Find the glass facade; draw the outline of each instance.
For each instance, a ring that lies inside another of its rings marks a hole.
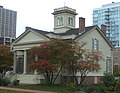
[[[6,43],[7,45],[11,43],[13,38],[14,40],[16,37],[16,22],[17,12],[15,11],[9,10],[2,7],[4,6],[0,6],[0,37],[5,38],[0,40],[2,43],[3,41],[1,40],[4,40],[4,44],[3,42],[4,46]],[[10,41],[9,42],[5,40],[10,39]]]
[[[120,2],[116,3],[113,3],[104,5],[100,8],[97,8],[93,10],[93,25],[98,25],[100,28],[101,23],[102,24],[106,25],[106,31],[107,29],[106,34],[106,35],[110,41],[111,41],[114,46],[120,46]]]

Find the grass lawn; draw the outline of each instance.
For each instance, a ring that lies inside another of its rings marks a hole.
[[[0,93],[31,93],[29,92],[21,92],[17,91],[5,90],[1,90],[0,88]]]
[[[19,85],[19,86],[11,86],[15,88],[22,88],[23,89],[41,90],[41,91],[53,91],[53,92],[57,92],[57,93],[85,93],[85,92],[72,92],[72,91],[68,91],[68,87],[58,86],[58,85],[54,85],[54,86],[47,86],[47,85]],[[116,92],[106,91],[105,93],[116,93]],[[16,93],[16,92],[10,92],[10,93]],[[22,93],[22,92],[19,92]],[[1,92],[0,92],[1,93]],[[118,93],[118,92],[117,93]]]
[[[35,90],[47,91],[51,91],[59,93],[70,93],[70,91],[68,91],[66,87],[56,85],[52,86],[42,85],[20,85],[18,86],[12,86],[15,88],[30,89]]]

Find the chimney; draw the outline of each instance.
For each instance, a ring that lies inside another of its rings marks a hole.
[[[102,24],[101,27],[101,29],[104,33],[106,36],[106,25]]]
[[[26,25],[26,29],[25,27],[26,31],[31,28],[27,26]]]
[[[84,31],[85,29],[85,18],[81,17],[79,17],[79,31]]]
[[[4,7],[0,5],[0,8],[2,8]]]

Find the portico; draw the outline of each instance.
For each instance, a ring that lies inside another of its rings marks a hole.
[[[33,47],[35,46],[39,46],[41,42],[44,42],[49,40],[50,39],[36,32],[31,30],[32,29],[26,29],[26,31],[20,36],[15,40],[11,46],[11,48],[14,53],[14,59],[13,68],[14,74],[15,72],[17,76],[20,81],[20,83],[22,83],[35,84],[39,82],[35,80],[41,80],[39,79],[43,77],[39,77],[38,75],[35,75],[33,71],[30,71],[28,66],[31,62],[28,57],[28,50]]]

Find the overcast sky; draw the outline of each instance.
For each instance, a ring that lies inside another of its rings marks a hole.
[[[17,11],[17,24],[16,35],[17,37],[25,31],[25,28],[26,26],[31,27],[37,29],[48,31],[53,31],[54,23],[53,19],[53,15],[51,14],[54,10],[54,8],[64,7],[63,6],[65,5],[74,9],[76,9],[76,11],[78,14],[76,17],[76,27],[78,27],[78,17],[84,17],[86,20],[86,26],[91,26],[92,24],[92,13],[94,8],[98,8],[102,6],[104,4],[106,4],[114,2],[120,2],[120,0],[0,0],[0,5],[7,9],[8,9],[12,10]]]

